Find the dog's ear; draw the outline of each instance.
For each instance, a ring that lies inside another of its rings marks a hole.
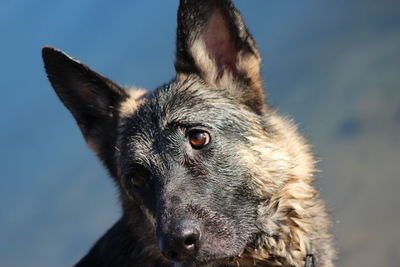
[[[71,112],[76,120],[90,148],[94,150],[104,161],[108,161],[102,155],[113,140],[117,125],[115,117],[117,113],[116,108],[127,96],[126,92],[117,85],[108,79],[93,71],[90,68],[60,51],[51,47],[45,47],[41,50],[47,74],[52,85],[60,99]]]
[[[261,65],[261,59],[259,51],[252,37],[248,31],[241,16],[230,0],[181,0],[178,13],[177,46],[175,65],[178,79],[184,79],[189,75],[194,73],[201,76],[208,83],[231,91],[235,97],[259,114],[265,109],[265,99],[260,71]]]

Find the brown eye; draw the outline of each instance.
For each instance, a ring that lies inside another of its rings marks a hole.
[[[135,176],[137,177],[132,177],[130,180],[130,181],[134,188],[139,189],[141,189],[145,187],[146,186],[146,182],[144,178],[139,176]]]
[[[194,130],[196,131],[191,131],[189,134],[189,141],[191,145],[194,149],[200,149],[208,145],[211,139],[209,133],[208,133],[204,131]]]
[[[150,179],[151,174],[150,173],[146,168],[139,164],[134,164],[132,167],[131,171],[129,173],[127,181],[129,181],[130,185],[134,187],[136,189],[142,189],[149,185]]]

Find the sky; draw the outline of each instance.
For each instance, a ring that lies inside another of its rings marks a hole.
[[[57,98],[45,76],[40,51],[44,45],[54,46],[86,63],[95,70],[123,85],[132,85],[151,89],[170,80],[174,75],[173,67],[177,0],[127,1],[112,2],[95,0],[43,1],[15,0],[0,2],[0,89],[4,96],[0,100],[0,225],[0,266],[70,266],[86,253],[89,248],[118,218],[120,213],[116,190],[104,169],[87,147],[73,118]],[[236,4],[258,44],[264,59],[263,72],[268,100],[280,113],[293,119],[313,145],[321,170],[316,183],[332,215],[336,243],[339,251],[338,266],[398,266],[400,251],[398,226],[400,197],[397,193],[399,185],[398,165],[400,154],[400,1],[294,1],[236,0]]]

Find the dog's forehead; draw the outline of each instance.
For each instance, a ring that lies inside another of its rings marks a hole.
[[[253,113],[227,96],[224,91],[208,87],[200,81],[196,80],[182,82],[174,82],[162,86],[151,92],[145,93],[131,93],[131,97],[121,105],[121,111],[119,145],[126,147],[134,147],[148,151],[152,147],[154,147],[154,143],[168,137],[179,127],[188,129],[192,127],[203,127],[215,131],[222,131],[227,135],[231,132],[238,134],[248,131],[260,119]]]
[[[206,122],[210,112],[217,113],[224,108],[223,105],[229,105],[229,99],[220,96],[218,91],[209,89],[206,85],[196,81],[182,83],[174,82],[158,87],[153,91],[141,94],[134,90],[126,101],[121,104],[120,111],[121,120],[125,122],[124,126],[129,122],[129,127],[136,131],[138,127],[142,129],[150,127],[152,131],[158,128],[164,128],[174,123],[183,122],[197,123],[201,121]]]
[[[121,115],[124,127],[130,128],[130,132],[145,132],[149,131],[153,132],[159,129],[166,129],[172,125],[201,126],[214,128],[223,127],[228,124],[245,127],[258,122],[260,117],[252,112],[245,106],[240,104],[228,95],[226,90],[211,88],[202,82],[196,79],[183,82],[172,82],[162,86],[151,92],[141,95],[138,99],[138,93],[133,94],[126,102],[121,105]]]

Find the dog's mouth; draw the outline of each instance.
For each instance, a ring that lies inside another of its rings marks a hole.
[[[187,216],[165,220],[162,224],[158,224],[157,236],[161,253],[175,266],[225,266],[234,264],[235,260],[242,255],[246,247],[254,241],[256,231],[251,222],[235,221],[215,212],[211,212],[198,206],[191,206]]]
[[[162,251],[165,257],[175,266],[219,266],[223,263],[233,262],[235,258],[240,257],[245,249],[245,244],[241,247],[238,246],[239,241],[234,239],[230,239],[231,243],[224,239],[224,242],[219,242],[203,243],[202,246],[191,253],[189,252],[187,253],[179,251]]]
[[[241,257],[251,239],[247,242],[241,238],[237,236],[229,236],[226,238],[221,239],[216,237],[211,233],[205,233],[205,237],[204,235],[201,246],[191,255],[185,258],[180,258],[175,255],[165,255],[173,266],[180,266],[184,267],[197,266],[205,267],[210,266],[228,266],[235,265],[235,260]]]

